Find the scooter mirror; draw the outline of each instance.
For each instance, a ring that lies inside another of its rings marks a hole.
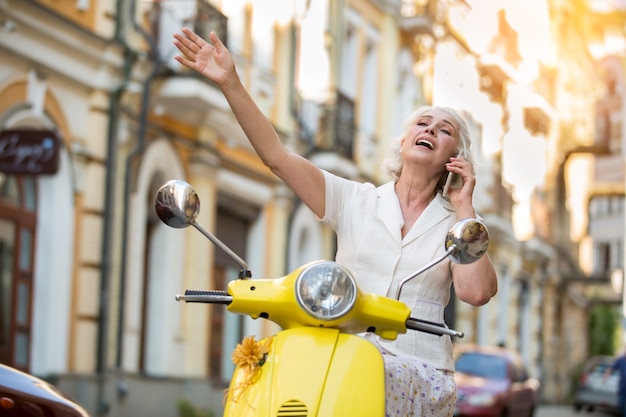
[[[480,220],[473,218],[469,218],[458,221],[451,227],[446,237],[445,244],[446,252],[454,245],[456,248],[449,256],[453,262],[461,264],[468,264],[477,261],[487,250],[489,242],[489,236],[487,228]]]
[[[489,239],[488,231],[485,225],[480,220],[473,218],[468,218],[457,222],[448,231],[445,241],[445,246],[446,252],[440,258],[436,259],[413,274],[401,281],[396,291],[396,295],[395,299],[399,300],[403,286],[412,279],[449,257],[452,262],[463,264],[468,264],[477,261],[487,250]]]
[[[167,182],[158,189],[155,199],[155,209],[158,216],[164,223],[173,228],[184,228],[191,225],[199,231],[241,267],[240,278],[245,279],[250,278],[251,274],[244,260],[242,259],[215,236],[199,224],[196,219],[200,209],[200,204],[198,195],[191,185],[181,180],[172,180]]]
[[[171,180],[161,186],[157,192],[155,199],[155,209],[158,216],[164,223],[173,228],[183,228],[194,224],[200,209],[200,204],[198,195],[191,185],[181,180]]]

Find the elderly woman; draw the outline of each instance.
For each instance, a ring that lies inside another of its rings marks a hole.
[[[216,83],[223,93],[243,130],[262,161],[289,186],[320,220],[327,223],[336,233],[338,241],[336,260],[351,270],[363,291],[387,295],[394,294],[401,280],[443,253],[442,240],[450,226],[459,219],[477,217],[472,202],[475,180],[471,157],[471,141],[466,122],[454,111],[447,108],[421,107],[411,116],[401,136],[395,140],[391,157],[384,162],[393,180],[381,186],[347,180],[322,170],[305,158],[286,149],[272,126],[253,101],[238,77],[231,55],[215,33],[211,33],[209,43],[185,27],[180,34],[175,34],[174,43],[181,53],[175,60]],[[451,339],[411,331],[392,342],[380,340],[372,334],[364,335],[378,347],[384,356],[386,371],[386,415],[391,416],[452,416],[457,392],[453,377],[454,366]],[[453,285],[458,298],[476,307],[486,303],[495,295],[497,288],[496,274],[488,257],[484,256],[474,264],[464,265],[443,262],[404,285],[401,300],[411,308],[414,316],[440,323]],[[448,174],[457,177],[444,198],[443,191]]]

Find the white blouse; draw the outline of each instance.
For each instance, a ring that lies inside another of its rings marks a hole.
[[[445,253],[444,243],[448,230],[457,220],[456,214],[449,202],[438,193],[403,239],[401,233],[403,218],[393,181],[377,187],[369,183],[361,183],[345,179],[324,171],[326,186],[325,214],[321,221],[325,222],[336,232],[338,246],[336,261],[346,267],[354,274],[361,290],[394,297],[398,286],[402,280]],[[411,316],[437,323],[443,323],[444,309],[449,300],[452,281],[449,259],[444,261],[405,284],[400,299],[412,309]],[[396,354],[415,355],[439,369],[453,371],[452,344],[449,336],[438,336],[416,331],[409,330],[394,341],[381,341],[385,348]]]

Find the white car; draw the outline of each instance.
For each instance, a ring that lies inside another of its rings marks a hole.
[[[619,371],[613,371],[606,379],[604,375],[606,370],[611,367],[616,358],[609,356],[592,356],[586,363],[578,382],[574,399],[574,407],[577,412],[583,409],[591,411],[597,408],[601,408],[615,411],[618,407],[618,395]]]

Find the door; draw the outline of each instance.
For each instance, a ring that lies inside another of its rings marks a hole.
[[[20,177],[0,173],[0,362],[27,371],[29,370],[31,337],[34,258],[34,248],[36,225],[36,185],[34,177]]]

